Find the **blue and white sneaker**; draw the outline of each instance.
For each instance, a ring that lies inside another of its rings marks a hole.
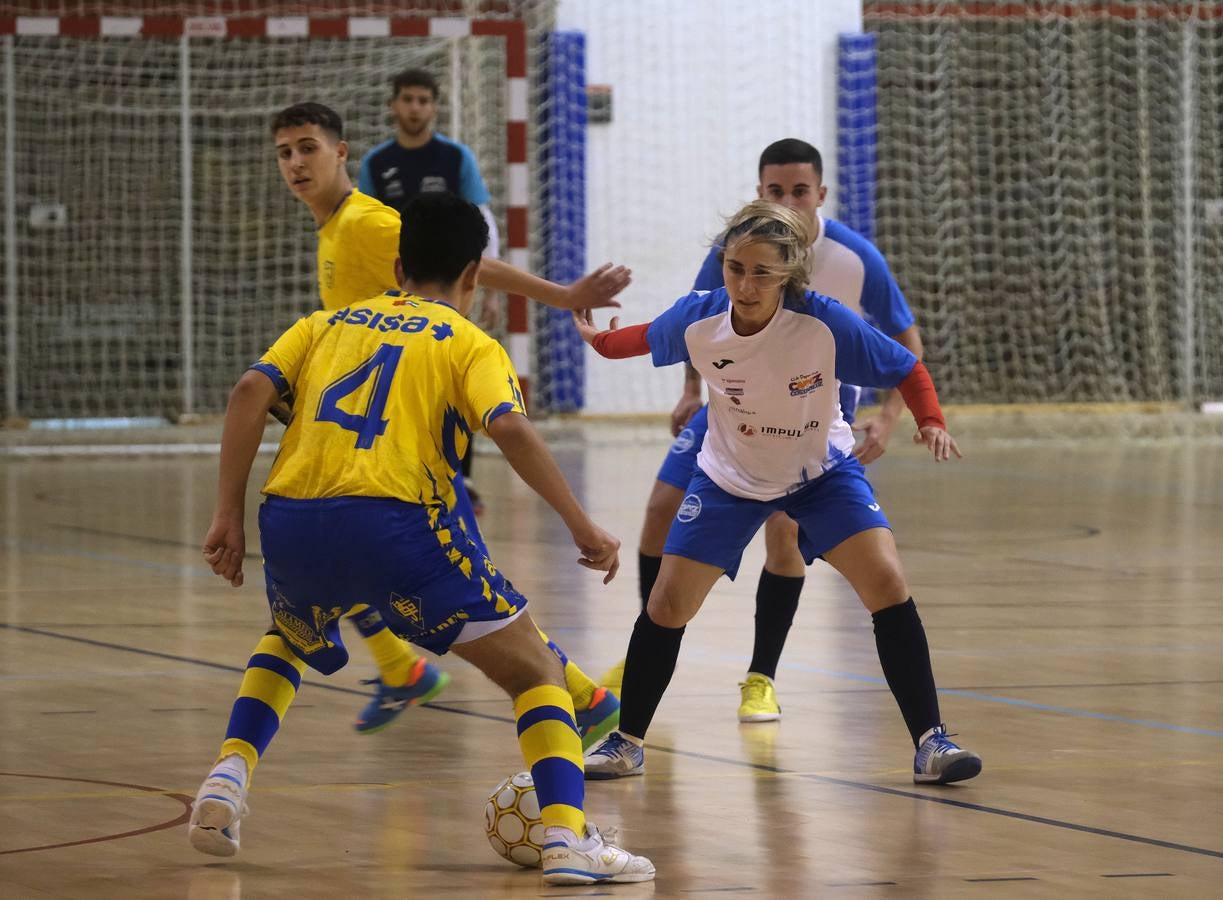
[[[598,740],[612,731],[618,725],[621,705],[616,695],[604,687],[597,687],[587,708],[576,711],[575,718],[584,751]]]
[[[239,825],[241,817],[250,812],[245,802],[248,780],[246,764],[240,757],[230,756],[220,762],[204,781],[196,795],[188,825],[189,841],[198,851],[214,856],[231,857],[239,851]]]
[[[601,780],[644,774],[644,748],[627,739],[619,731],[613,731],[597,745],[588,751],[584,757],[585,777],[589,780]]]
[[[362,684],[377,684],[375,695],[361,711],[354,726],[359,733],[370,734],[386,728],[402,712],[408,707],[425,703],[435,698],[450,682],[451,676],[422,657],[414,664],[407,683],[400,687],[389,687],[378,678],[362,681]]]
[[[948,738],[945,725],[939,725],[929,730],[922,736],[914,761],[914,783],[925,783],[944,784],[971,779],[982,771],[982,761],[979,755],[961,748]]]
[[[550,841],[544,844],[542,855],[543,883],[554,885],[608,883],[626,883],[652,881],[656,875],[654,865],[648,858],[636,856],[614,844],[615,830],[610,828],[604,835],[588,821],[584,838],[574,845],[564,841]]]

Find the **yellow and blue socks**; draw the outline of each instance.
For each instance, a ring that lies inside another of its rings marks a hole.
[[[595,695],[599,690],[599,685],[584,672],[577,664],[570,660],[562,649],[545,633],[537,627],[537,631],[542,639],[559,659],[564,667],[564,674],[567,688],[575,710],[584,710],[591,706]]]
[[[260,758],[275,735],[300,685],[305,663],[296,657],[278,633],[270,632],[261,638],[248,662],[237,697],[233,705],[225,739],[218,757],[218,763],[235,754],[245,762],[248,776],[255,768]]]
[[[377,665],[382,683],[389,687],[402,687],[408,683],[414,669],[422,657],[411,648],[410,644],[389,630],[378,611],[362,604],[353,610],[349,616],[361,634]]]
[[[541,818],[549,837],[563,837],[573,842],[585,834],[585,816],[583,810],[585,783],[581,742],[576,728],[572,701],[566,690],[554,685],[543,685],[531,689],[518,696],[514,703],[518,737],[524,760],[531,772],[541,811]],[[561,831],[552,829],[568,829],[573,838]]]

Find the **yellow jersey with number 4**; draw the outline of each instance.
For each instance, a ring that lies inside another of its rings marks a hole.
[[[394,262],[398,256],[401,219],[397,211],[354,189],[318,231],[318,275],[319,291],[324,309],[335,310],[361,302],[397,285],[394,273]]]
[[[271,379],[283,397],[293,397],[293,416],[262,492],[299,499],[357,496],[390,497],[421,505],[439,501],[453,507],[453,479],[472,433],[507,412],[526,413],[516,374],[504,348],[448,305],[394,290],[336,311],[320,311],[302,319],[282,335],[253,367]]]

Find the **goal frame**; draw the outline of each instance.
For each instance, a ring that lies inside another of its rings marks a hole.
[[[405,14],[373,16],[318,14],[303,15],[219,16],[0,16],[0,40],[4,47],[5,121],[5,160],[4,251],[8,260],[4,290],[6,341],[5,413],[8,420],[20,421],[18,335],[17,229],[14,38],[25,36],[94,40],[135,37],[180,42],[182,63],[189,72],[189,41],[194,40],[265,39],[360,40],[366,38],[440,38],[489,37],[502,39],[505,45],[506,121],[506,232],[504,243],[506,261],[524,271],[530,268],[529,214],[530,182],[528,163],[530,85],[528,76],[527,25],[520,19],[490,19]],[[180,109],[183,156],[183,235],[180,248],[182,365],[182,417],[190,421],[197,413],[192,305],[192,209],[191,108],[185,87]],[[525,297],[513,293],[507,297],[506,349],[518,373],[524,396],[528,398],[531,373],[531,322]]]

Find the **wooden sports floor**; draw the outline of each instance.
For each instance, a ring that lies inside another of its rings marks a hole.
[[[360,737],[351,727],[374,667],[349,628],[352,665],[330,680],[310,674],[256,775],[238,857],[226,861],[200,855],[186,841],[187,806],[217,752],[243,666],[267,619],[258,562],[248,565],[248,586],[234,591],[209,574],[197,549],[209,519],[216,460],[211,456],[0,458],[0,898],[573,897],[1223,897],[1223,444],[1213,441],[975,442],[962,462],[937,466],[900,436],[871,476],[894,528],[930,641],[945,720],[986,763],[977,780],[940,789],[911,783],[912,746],[879,670],[868,617],[838,577],[820,563],[812,568],[778,678],[782,722],[738,725],[738,689],[750,655],[755,584],[764,551],[757,540],[736,583],[721,582],[687,633],[679,669],[650,734],[645,777],[589,785],[587,807],[593,822],[620,825],[625,845],[655,860],[655,884],[551,889],[493,854],[482,831],[484,799],[501,778],[521,769],[508,700],[457,658],[443,661],[455,680],[431,707],[411,710],[384,733]],[[579,566],[560,524],[494,455],[478,456],[475,481],[489,503],[482,525],[497,560],[527,596],[538,622],[595,677],[622,656],[636,611],[635,545],[644,501],[668,439],[662,429],[603,425],[558,430],[555,450],[580,496],[624,544],[622,575],[607,588]]]

